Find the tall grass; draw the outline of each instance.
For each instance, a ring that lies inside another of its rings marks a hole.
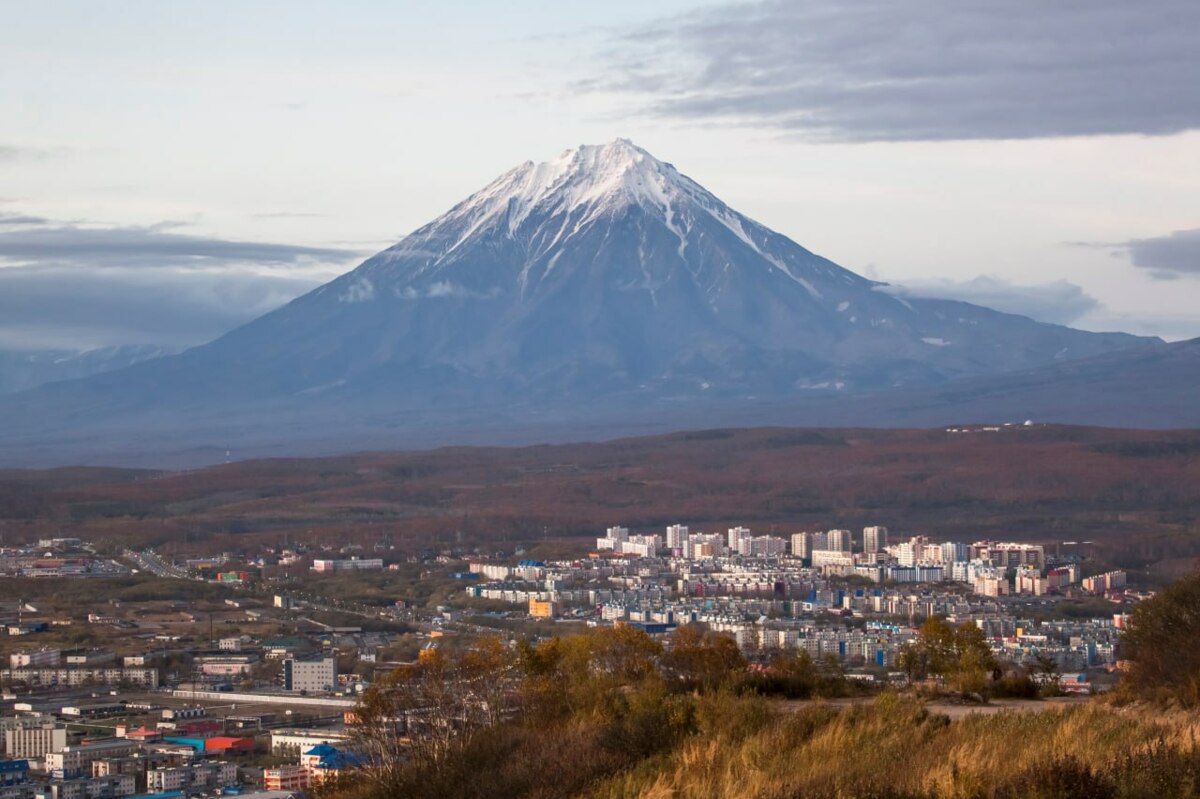
[[[1100,704],[968,716],[958,721],[927,712],[917,701],[886,694],[871,703],[837,710],[820,702],[773,720],[748,735],[697,735],[676,749],[667,762],[654,769],[637,769],[609,778],[585,792],[596,799],[643,797],[650,799],[851,798],[1007,799],[1011,797],[1187,797],[1197,795],[1200,778],[1200,754],[1196,747],[1197,720],[1191,716],[1151,717],[1133,708],[1119,709]]]

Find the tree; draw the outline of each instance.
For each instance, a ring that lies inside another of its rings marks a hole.
[[[1154,597],[1139,604],[1132,614],[1121,642],[1124,660],[1131,661],[1124,674],[1121,689],[1128,697],[1161,700],[1174,700],[1189,708],[1200,706],[1200,570],[1174,583]]]
[[[1049,654],[1039,652],[1034,655],[1034,660],[1030,667],[1033,674],[1037,676],[1037,680],[1041,687],[1044,695],[1051,694],[1060,690],[1059,685],[1061,674],[1060,666],[1056,658]]]
[[[964,623],[956,627],[935,616],[924,623],[917,638],[900,654],[899,665],[911,681],[923,680],[932,677],[938,678],[952,689],[964,693],[980,693],[985,686],[988,674],[996,668],[996,662],[981,629],[976,624]]]
[[[390,785],[407,759],[433,763],[441,762],[452,749],[456,741],[477,731],[498,724],[512,705],[516,693],[514,659],[502,643],[495,638],[483,638],[458,654],[452,655],[438,649],[424,650],[417,663],[400,667],[376,682],[366,691],[355,710],[350,730],[356,746],[367,758],[371,765],[364,776],[381,785]]]
[[[678,627],[671,636],[669,646],[662,658],[662,668],[668,679],[675,679],[689,689],[712,690],[727,683],[746,669],[746,661],[732,636],[713,633],[696,622]]]

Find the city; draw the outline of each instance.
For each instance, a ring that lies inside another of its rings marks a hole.
[[[1120,570],[1082,576],[1091,565],[1080,553],[1028,543],[932,541],[928,536],[896,536],[883,526],[796,533],[790,536],[757,535],[744,526],[707,534],[676,524],[650,535],[610,526],[583,557],[549,561],[445,551],[418,556],[311,550],[304,546],[232,556],[168,558],[150,549],[101,555],[94,544],[71,538],[47,539],[0,553],[0,580],[21,579],[33,587],[63,580],[85,589],[90,580],[145,575],[205,591],[194,599],[113,600],[72,613],[25,598],[4,603],[3,740],[5,778],[2,799],[249,794],[271,796],[304,790],[367,763],[352,727],[358,700],[377,678],[446,647],[493,635],[512,646],[585,629],[628,626],[669,643],[673,631],[688,624],[731,638],[750,663],[767,664],[776,653],[803,653],[814,662],[832,663],[862,691],[908,683],[901,662],[928,618],[978,627],[999,664],[1052,678],[1059,694],[1094,694],[1116,684],[1121,632],[1133,608],[1147,595],[1129,588]],[[322,595],[321,579],[385,577],[416,565],[420,581],[438,581],[452,588],[435,607],[409,601],[348,602]],[[1080,607],[1104,611],[1083,617]]]

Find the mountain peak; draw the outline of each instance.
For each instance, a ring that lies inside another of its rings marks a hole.
[[[509,232],[513,231],[536,209],[556,214],[573,212],[585,205],[591,210],[589,217],[629,205],[638,204],[667,209],[673,198],[685,194],[703,193],[699,186],[681,175],[671,164],[661,161],[628,139],[618,138],[606,144],[581,146],[563,151],[557,158],[542,162],[527,161],[504,174],[457,206],[434,224],[458,217],[469,217],[473,228],[503,215],[507,216]]]

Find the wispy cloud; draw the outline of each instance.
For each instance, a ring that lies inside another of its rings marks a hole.
[[[730,3],[659,21],[615,37],[602,61],[605,75],[579,83],[578,90],[615,92],[633,97],[652,115],[694,121],[721,121],[772,128],[814,139],[852,142],[877,141],[1032,138],[1108,134],[1165,135],[1200,127],[1200,47],[1196,46],[1200,7],[1194,0],[1063,0],[973,0],[969,2],[869,0],[769,0],[751,3]]]
[[[48,224],[46,219],[0,231],[0,259],[15,264],[35,265],[39,264],[70,265],[89,268],[176,267],[202,268],[232,264],[285,265],[309,261],[336,262],[347,261],[363,254],[356,250],[233,240],[177,232],[182,222],[163,222],[147,226],[119,227],[94,227],[75,224]]]
[[[14,226],[41,225],[52,224],[51,220],[45,217],[23,214],[0,213],[0,226]]]
[[[12,267],[0,269],[0,349],[36,350],[51,349],[84,349],[111,345],[148,344],[175,349],[206,342],[318,286],[323,280],[304,276],[261,275],[248,272],[217,273],[164,270],[85,270],[69,267]]]
[[[0,163],[22,161],[39,160],[66,152],[66,148],[53,148],[53,149],[20,145],[0,144]]]
[[[272,212],[256,213],[251,215],[251,218],[260,219],[293,219],[316,218],[323,218],[325,214],[305,212],[279,211]]]
[[[26,350],[87,348],[112,345],[149,344],[174,349],[205,342],[310,290],[352,265],[363,253],[357,249],[295,245],[235,240],[184,232],[185,223],[169,220],[142,226],[106,227],[84,222],[66,222],[29,214],[0,214],[0,348]]]
[[[1064,280],[1032,285],[1017,284],[994,276],[983,275],[964,281],[943,279],[906,281],[899,285],[883,286],[880,290],[899,295],[964,301],[1001,311],[1023,315],[1039,321],[1061,324],[1070,324],[1102,307],[1100,302],[1079,286]]]

